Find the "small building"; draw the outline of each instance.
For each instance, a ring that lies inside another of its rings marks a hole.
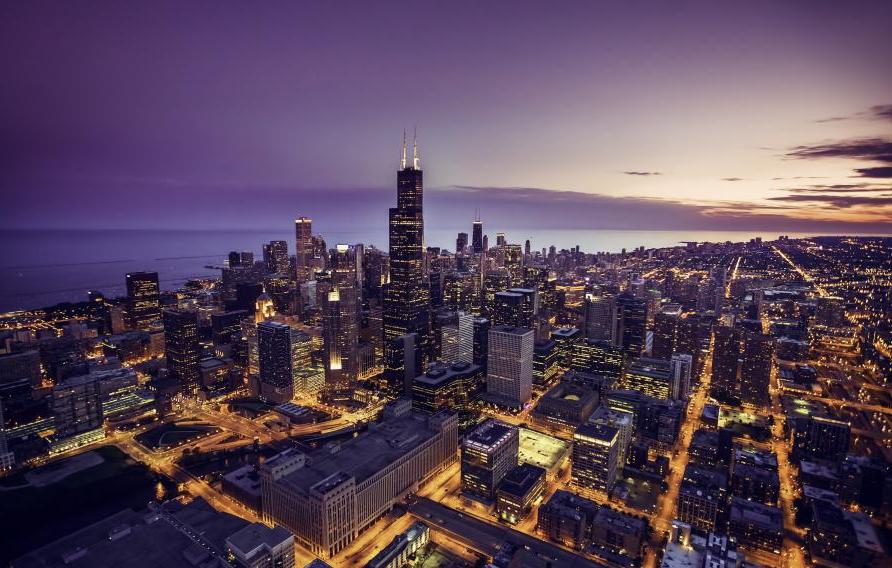
[[[414,522],[407,530],[396,537],[366,564],[366,568],[401,568],[407,564],[412,556],[430,541],[430,528],[422,522]]]
[[[496,512],[499,518],[511,524],[515,524],[526,516],[531,509],[534,502],[542,495],[545,485],[546,472],[543,468],[529,464],[521,464],[509,472],[502,481],[496,493]]]
[[[732,497],[729,518],[729,535],[735,537],[742,546],[779,554],[782,546],[783,538],[783,516],[779,508],[736,497]]]
[[[552,388],[541,397],[533,413],[533,417],[547,425],[566,431],[571,431],[587,420],[598,405],[599,397],[597,392],[582,384],[562,381]]]

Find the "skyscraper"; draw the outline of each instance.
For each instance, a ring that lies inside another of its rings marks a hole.
[[[420,350],[422,363],[427,359],[430,337],[429,289],[424,280],[423,174],[417,150],[417,144],[413,143],[413,158],[411,164],[407,163],[405,136],[404,137],[400,166],[397,176],[397,206],[389,211],[389,222],[390,281],[384,293],[383,326],[386,351],[397,348],[396,339],[407,334],[416,334],[416,349]],[[385,378],[392,395],[402,391],[411,378],[406,375],[398,353],[385,354]]]
[[[693,367],[692,356],[688,354],[676,353],[671,356],[670,363],[670,368],[671,390],[670,395],[673,400],[680,400],[686,398],[690,392],[690,386]]]
[[[468,234],[463,232],[459,232],[457,236],[456,243],[456,254],[464,254],[466,250],[468,243]]]
[[[574,434],[573,441],[571,478],[573,483],[583,488],[606,494],[611,491],[616,480],[619,461],[620,431],[616,427],[600,423],[581,425]]]
[[[617,311],[617,331],[615,337],[617,344],[621,346],[626,356],[632,358],[640,356],[645,346],[646,337],[647,299],[635,297],[627,292],[616,297]]]
[[[128,314],[130,326],[135,329],[148,330],[155,321],[161,318],[160,297],[160,290],[157,272],[138,272],[126,274],[126,283],[128,303]]]
[[[295,270],[298,283],[302,283],[312,279],[312,262],[314,245],[312,235],[312,219],[305,217],[298,217],[295,221]]]
[[[676,352],[678,327],[681,315],[681,308],[677,305],[672,305],[664,308],[654,315],[654,323],[653,340],[651,352],[654,358],[663,359],[668,359]]]
[[[171,376],[177,379],[183,392],[194,392],[198,387],[200,379],[200,371],[199,362],[201,351],[199,343],[197,313],[192,311],[165,310],[163,315],[167,368]]]
[[[275,240],[263,245],[263,258],[265,267],[269,272],[279,274],[284,274],[288,273],[289,261],[287,242],[282,240]]]
[[[585,337],[591,340],[613,342],[615,338],[616,324],[616,304],[614,296],[607,294],[586,294],[585,299],[584,325]]]
[[[747,332],[744,339],[739,387],[740,398],[744,402],[759,405],[766,405],[770,402],[769,391],[769,385],[773,360],[774,343],[772,337],[758,332]]]
[[[471,248],[475,254],[479,254],[483,252],[483,221],[480,220],[480,215],[478,214],[476,219],[474,219],[474,223],[471,227]]]
[[[738,381],[741,337],[737,330],[726,326],[719,326],[714,329],[711,387],[714,392],[734,395],[738,390]]]
[[[257,326],[257,334],[259,357],[259,368],[260,390],[261,397],[272,402],[279,403],[290,401],[293,396],[293,378],[292,355],[291,328],[286,324],[278,322],[263,322]]]
[[[348,388],[358,377],[359,292],[357,285],[355,249],[339,243],[331,255],[332,276],[331,281],[332,287],[326,297],[324,308],[323,336],[325,359],[326,387],[335,389]]]
[[[531,399],[532,385],[534,342],[534,334],[531,329],[507,326],[496,326],[489,329],[487,372],[487,391],[502,401],[513,406],[522,406]]]
[[[486,499],[492,499],[500,482],[510,470],[518,465],[519,433],[518,428],[490,418],[465,437],[461,445],[461,481],[462,491],[480,496]]]

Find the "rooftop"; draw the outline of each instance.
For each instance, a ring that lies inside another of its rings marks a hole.
[[[372,423],[366,432],[341,444],[326,445],[307,454],[306,465],[280,478],[280,483],[284,482],[306,493],[317,484],[339,473],[346,477],[353,477],[356,483],[360,483],[439,433],[429,427],[427,416],[413,412],[405,415],[391,417],[379,423]]]

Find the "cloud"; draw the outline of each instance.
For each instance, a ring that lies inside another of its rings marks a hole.
[[[886,194],[879,197],[859,195],[842,195],[817,194],[813,195],[790,195],[768,198],[772,201],[825,204],[836,208],[845,209],[861,206],[880,207],[887,207],[892,206],[892,194]],[[892,216],[888,219],[892,222]]]
[[[784,191],[795,193],[861,193],[892,192],[892,186],[879,186],[867,183],[859,183],[855,184],[842,184],[820,185],[813,185],[805,187],[785,188],[780,188]]]
[[[724,181],[729,182],[733,182],[744,181],[745,179],[746,178],[734,177],[724,177],[726,178],[721,178],[723,182]]]
[[[627,175],[638,176],[657,176],[662,175],[662,172],[650,171],[623,171],[623,173]]]
[[[892,178],[892,166],[887,167],[880,167],[858,168],[854,170],[859,175],[855,177],[880,178]]]
[[[866,138],[853,140],[814,145],[806,145],[794,147],[785,155],[790,158],[801,159],[836,158],[845,158],[885,162],[892,163],[892,141],[880,138]]]
[[[834,116],[816,120],[815,123],[829,123],[849,120],[858,118],[863,120],[863,118],[885,120],[892,120],[892,104],[882,104],[873,106],[868,110],[855,113],[851,115],[841,116]]]
[[[892,120],[892,104],[884,104],[882,105],[876,105],[871,107],[871,111],[874,116],[881,119],[888,120]]]
[[[843,116],[835,116],[817,120],[814,121],[817,123],[826,123],[842,121],[848,120],[851,117]]]

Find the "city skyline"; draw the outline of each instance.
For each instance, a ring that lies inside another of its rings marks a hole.
[[[138,18],[122,6],[96,4],[92,11],[24,4],[5,8],[4,52],[12,54],[2,66],[17,79],[2,96],[6,174],[1,185],[9,203],[2,220],[6,228],[261,228],[285,222],[281,210],[304,210],[312,202],[314,217],[325,224],[346,199],[364,211],[381,210],[392,182],[389,167],[401,128],[417,124],[428,167],[429,227],[459,229],[454,219],[472,220],[477,209],[490,226],[513,221],[513,228],[697,229],[735,229],[845,233],[889,233],[892,209],[889,181],[892,78],[878,71],[889,64],[889,3],[865,3],[858,12],[840,4],[755,3],[729,8],[688,1],[675,7],[608,6],[573,2],[550,12],[522,2],[509,12],[497,6],[393,7],[406,23],[401,37],[387,37],[388,11],[361,5],[335,18],[327,5],[270,6],[247,15],[239,7],[223,6],[205,23],[200,8],[162,5]],[[342,224],[379,225],[376,218],[354,212]]]

